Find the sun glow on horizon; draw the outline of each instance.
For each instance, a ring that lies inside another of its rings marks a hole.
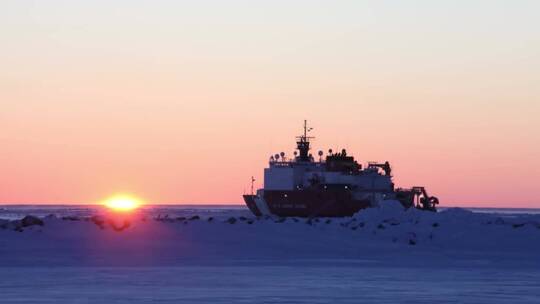
[[[121,194],[112,196],[104,201],[103,204],[107,207],[113,210],[118,211],[130,211],[136,209],[141,206],[143,201],[131,195]]]

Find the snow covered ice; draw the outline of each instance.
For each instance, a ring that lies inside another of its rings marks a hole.
[[[538,303],[540,296],[540,215],[514,215],[475,213],[462,209],[450,209],[436,213],[412,209],[404,210],[399,203],[389,201],[376,208],[366,209],[348,218],[255,218],[243,209],[218,211],[192,210],[184,214],[143,211],[123,216],[103,213],[67,216],[40,216],[43,224],[29,219],[24,226],[20,219],[0,220],[0,302],[11,303],[81,303],[96,302],[119,303],[176,303],[180,302],[243,303],[263,302],[304,303],[434,303]]]

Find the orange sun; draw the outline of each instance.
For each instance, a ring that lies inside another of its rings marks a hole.
[[[115,195],[107,199],[102,203],[109,208],[116,211],[129,211],[133,210],[137,208],[142,204],[141,200],[133,196],[129,195],[122,194],[120,195]]]

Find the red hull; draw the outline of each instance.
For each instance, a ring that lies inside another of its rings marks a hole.
[[[274,215],[282,217],[338,217],[351,216],[360,210],[370,206],[370,200],[355,200],[349,191],[337,190],[335,191],[329,190],[323,191],[311,191],[307,190],[299,191],[264,191],[264,199],[270,212]],[[244,196],[244,199],[249,209],[258,217],[262,214],[255,204],[253,196]]]
[[[354,200],[349,191],[265,191],[264,198],[271,213],[278,216],[317,217],[338,217],[351,216],[360,210],[370,206],[370,200]]]

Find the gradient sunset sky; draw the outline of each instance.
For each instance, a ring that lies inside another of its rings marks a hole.
[[[423,185],[446,206],[540,207],[540,1],[125,1],[0,1],[0,203],[92,203],[118,192],[131,193],[153,203],[242,203],[241,193],[248,191],[252,174],[260,186],[269,155],[283,151],[291,155],[305,118],[314,126],[314,151],[346,148],[362,162],[389,160],[394,166],[395,182],[400,186]]]

